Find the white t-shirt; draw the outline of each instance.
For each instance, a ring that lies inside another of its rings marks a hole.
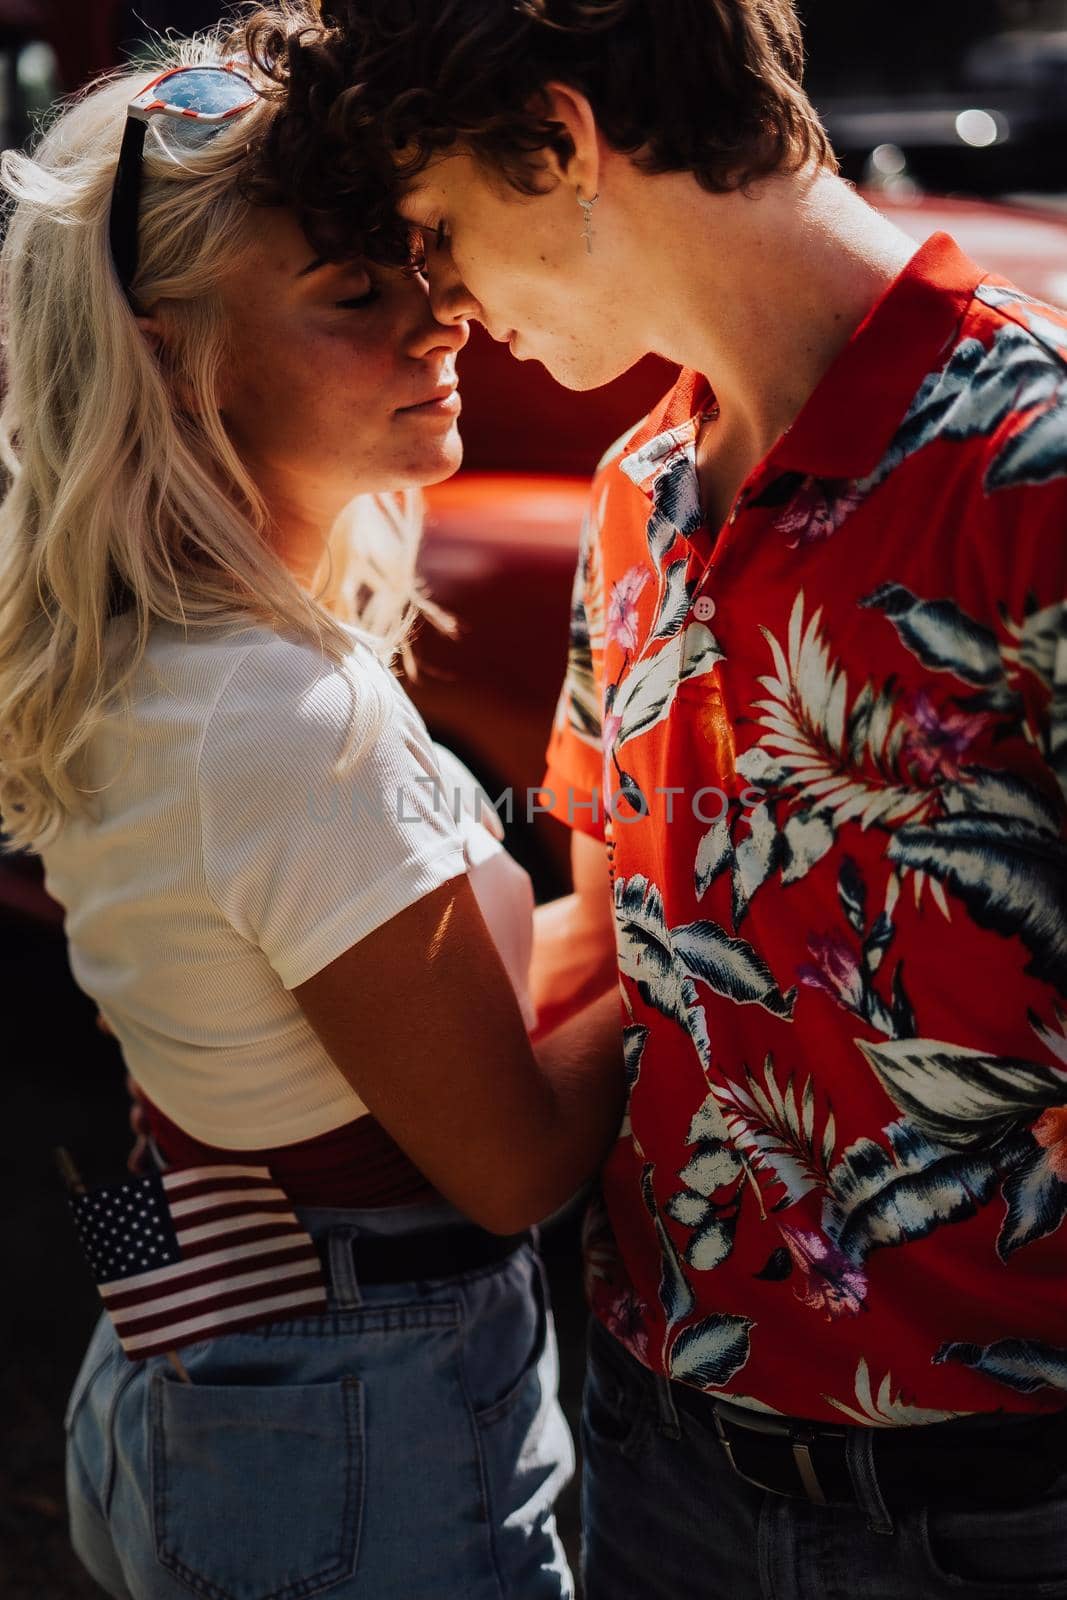
[[[399,684],[355,634],[348,666],[356,683],[357,753],[342,780],[331,771],[346,744],[353,693],[345,674],[315,649],[257,626],[227,636],[221,628],[189,634],[173,624],[156,624],[133,688],[134,715],[128,738],[118,714],[92,736],[87,780],[101,791],[95,821],[69,820],[43,854],[48,889],[65,908],[72,971],[119,1038],[129,1070],[161,1111],[194,1138],[230,1150],[266,1148],[311,1138],[364,1115],[368,1109],[332,1062],[289,991],[417,900],[467,870],[529,1025],[533,1016],[526,991],[533,899],[528,876],[502,849],[488,802],[478,815],[473,778],[453,756],[433,748],[423,722]]]

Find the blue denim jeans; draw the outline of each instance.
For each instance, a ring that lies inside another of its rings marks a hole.
[[[358,1284],[349,1241],[357,1234],[393,1235],[457,1222],[457,1212],[443,1203],[376,1210],[299,1210],[312,1237],[328,1240],[332,1285],[327,1313],[188,1344],[180,1353],[193,1383],[183,1383],[163,1356],[136,1363],[126,1359],[105,1316],[95,1332],[68,1406],[68,1494],[73,1546],[94,1579],[118,1600],[300,1600],[307,1595],[342,1600],[571,1600],[574,1588],[555,1526],[553,1501],[574,1470],[573,1446],[557,1400],[557,1353],[541,1263],[528,1245],[501,1264],[458,1277],[407,1285]]]
[[[712,1428],[675,1409],[669,1384],[647,1372],[595,1322],[592,1326],[583,1415],[583,1564],[587,1600],[1039,1600],[1067,1600],[1067,1471],[1039,1501],[1010,1506],[920,1506],[887,1514],[862,1428],[849,1469],[860,1504],[822,1506],[761,1491],[732,1473]]]

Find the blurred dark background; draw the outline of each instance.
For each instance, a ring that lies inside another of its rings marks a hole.
[[[860,4],[853,0],[798,0],[808,42],[809,84],[852,178],[900,177],[891,152],[871,168],[870,154],[884,145],[904,153],[908,179],[932,189],[990,195],[1013,191],[1057,192],[1063,188],[1063,138],[1067,125],[1067,0],[900,0]],[[219,0],[0,0],[4,144],[21,143],[31,120],[55,97],[135,52],[153,31],[189,32],[211,24],[220,14]]]
[[[115,1044],[96,1029],[94,1008],[74,986],[66,964],[60,916],[43,895],[33,861],[0,857],[0,1119],[6,1152],[0,1167],[0,1234],[4,1272],[0,1303],[0,1405],[5,1420],[0,1455],[0,1597],[4,1600],[89,1600],[98,1593],[67,1549],[62,1480],[62,1419],[65,1400],[97,1310],[96,1293],[78,1257],[50,1152],[57,1143],[71,1147],[89,1178],[120,1172],[130,1143],[122,1065]],[[799,0],[809,47],[809,84],[850,178],[887,203],[921,203],[924,195],[980,197],[982,209],[967,214],[1010,236],[1015,213],[984,204],[1003,197],[1025,202],[1026,211],[1067,212],[1067,0],[867,0]],[[0,144],[20,145],[56,98],[138,51],[152,31],[192,31],[217,19],[218,0],[0,0]],[[547,1244],[563,1350],[565,1402],[573,1419],[582,1377],[582,1315],[574,1218],[551,1232]],[[578,463],[555,461],[555,472],[586,470],[617,426]],[[577,1512],[573,1493],[561,1512],[571,1550],[575,1548]],[[567,530],[558,546],[563,567],[573,562]],[[529,470],[532,463],[509,460],[495,465]],[[545,878],[538,885],[543,896],[559,888]],[[467,442],[475,465],[479,440]]]

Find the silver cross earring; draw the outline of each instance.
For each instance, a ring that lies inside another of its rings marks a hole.
[[[598,192],[590,200],[583,199],[579,190],[577,196],[578,204],[583,211],[584,221],[582,236],[586,244],[587,253],[592,255],[594,234],[592,220],[592,212],[600,197]]]

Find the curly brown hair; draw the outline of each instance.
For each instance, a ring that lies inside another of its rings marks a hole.
[[[246,47],[287,97],[286,111],[272,125],[253,167],[257,198],[293,206],[314,245],[327,258],[364,253],[393,264],[412,260],[412,235],[394,211],[401,190],[437,155],[459,145],[520,192],[535,194],[545,187],[544,152],[550,148],[564,161],[572,151],[563,127],[549,117],[545,86],[557,80],[585,93],[607,141],[649,173],[690,171],[706,191],[726,193],[775,172],[797,170],[811,161],[837,167],[825,133],[802,87],[803,43],[793,0],[323,0],[321,26],[287,34],[269,19],[252,17]]]

